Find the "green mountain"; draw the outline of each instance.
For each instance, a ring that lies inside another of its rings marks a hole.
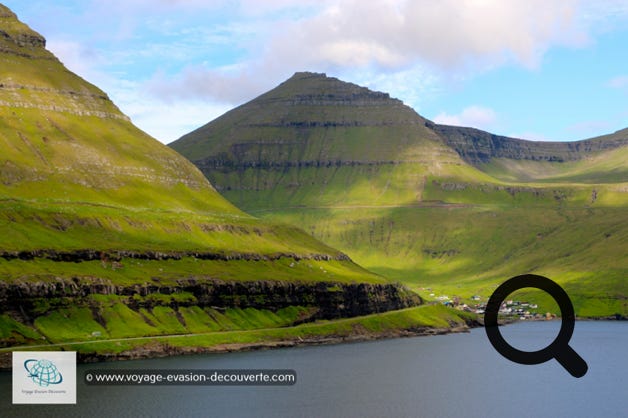
[[[150,340],[116,341],[110,339],[171,334],[189,334],[277,328],[316,320],[372,314],[421,304],[418,296],[355,264],[343,253],[290,226],[259,219],[242,212],[220,195],[192,163],[135,127],[101,90],[67,70],[45,47],[45,39],[19,21],[9,9],[0,5],[0,250],[0,346],[8,346],[91,341],[85,345],[73,345],[82,352],[112,353],[133,350]],[[229,335],[194,342],[200,344],[282,339],[282,332]],[[323,329],[288,331],[299,336],[337,332],[332,324]],[[424,314],[409,312],[408,322],[420,325]],[[433,311],[434,319],[451,315]],[[353,325],[344,325],[344,333],[350,333]]]
[[[320,74],[298,73],[279,86],[173,142],[170,146],[193,161],[227,199],[252,214],[302,227],[313,236],[341,250],[362,265],[389,278],[407,283],[426,297],[457,296],[465,301],[475,294],[487,298],[497,284],[512,276],[532,272],[553,278],[567,289],[580,316],[602,316],[628,313],[627,249],[628,235],[628,130],[589,140],[565,143],[534,142],[502,137],[474,129],[436,125],[385,93],[376,92]],[[540,303],[544,309],[553,310],[551,298],[543,293],[522,291],[524,297]]]
[[[527,182],[534,181],[560,183],[620,183],[628,180],[628,128],[606,136],[571,142],[536,142],[499,136],[471,128],[430,124],[429,126],[440,134],[446,143],[452,147],[468,163],[501,180],[517,182]]]

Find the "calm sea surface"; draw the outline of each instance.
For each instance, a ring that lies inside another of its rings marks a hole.
[[[536,366],[524,366],[507,361],[492,348],[482,328],[468,334],[410,338],[329,346],[306,347],[255,352],[191,356],[78,366],[78,405],[11,405],[11,373],[0,373],[0,417],[274,417],[566,417],[628,417],[628,322],[603,322],[577,322],[571,345],[588,363],[590,371],[581,379],[572,378],[555,360]],[[82,383],[84,371],[95,368],[110,369],[263,369],[295,369],[298,375],[298,383],[293,386],[262,387],[172,386],[87,386]],[[502,328],[503,336],[514,346],[524,350],[539,349],[553,340],[560,326],[558,322],[518,323]]]

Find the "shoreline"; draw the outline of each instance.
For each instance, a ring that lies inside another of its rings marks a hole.
[[[374,341],[388,339],[434,336],[461,333],[469,333],[471,329],[485,327],[482,320],[469,321],[462,325],[450,327],[418,327],[409,329],[389,330],[382,332],[373,332],[365,330],[348,335],[325,335],[305,338],[297,337],[245,343],[224,343],[207,346],[176,346],[152,337],[145,337],[148,343],[117,353],[85,353],[77,352],[77,364],[91,364],[105,362],[147,359],[186,355],[226,353],[269,350],[280,348],[290,348],[310,346],[330,345]],[[0,372],[12,370],[12,351],[0,352]],[[578,318],[576,322],[581,321],[624,321],[628,318],[611,316],[610,317],[588,318]],[[499,320],[500,326],[518,323],[546,321],[544,320],[513,320]],[[63,343],[54,347],[60,348],[64,352]],[[79,342],[88,345],[91,342]],[[553,318],[553,322],[561,318]],[[16,351],[21,351],[19,345]],[[46,348],[40,346],[36,348]],[[101,341],[93,341],[97,343]]]
[[[309,338],[295,338],[270,341],[264,341],[253,343],[235,343],[219,344],[207,347],[174,347],[164,343],[159,343],[154,346],[161,346],[161,349],[154,350],[151,344],[128,351],[112,355],[94,354],[79,354],[79,363],[92,363],[168,357],[172,356],[202,354],[226,353],[267,350],[281,348],[290,348],[310,346],[331,345],[382,340],[389,339],[417,337],[424,337],[457,333],[469,333],[470,329],[479,327],[482,325],[474,326],[465,325],[451,328],[429,328],[422,330],[400,330],[396,332],[358,334],[347,336],[325,336]]]
[[[266,350],[282,348],[290,348],[310,346],[331,345],[400,338],[423,337],[456,333],[468,333],[473,328],[483,327],[480,323],[476,323],[447,328],[436,328],[424,327],[411,330],[407,329],[378,333],[370,332],[358,333],[351,335],[329,335],[317,337],[301,338],[300,337],[248,343],[227,343],[208,346],[175,346],[155,340],[150,340],[151,337],[147,337],[148,343],[120,353],[83,353],[77,352],[77,364],[89,364],[109,362],[158,358],[186,355],[227,353]],[[0,353],[0,372],[12,370],[12,351]]]

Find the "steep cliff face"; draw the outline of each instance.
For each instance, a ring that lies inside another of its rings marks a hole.
[[[131,285],[117,285],[110,280],[100,279],[59,279],[52,281],[19,281],[12,283],[0,283],[0,314],[8,313],[26,323],[32,323],[43,314],[41,307],[47,305],[55,310],[67,308],[98,306],[98,296],[118,297],[117,301],[136,311],[163,306],[176,310],[180,307],[214,308],[223,309],[234,308],[276,311],[293,306],[312,308],[312,314],[307,317],[307,321],[318,319],[333,319],[365,315],[416,306],[422,303],[420,297],[398,284],[381,284],[321,282],[317,283],[292,283],[271,281],[233,282],[190,278],[179,280],[178,284],[164,285],[146,283]],[[178,299],[177,295],[187,295]]]
[[[628,145],[628,128],[606,137],[596,138],[586,140],[567,142],[538,142],[511,138],[492,134],[478,129],[428,123],[428,126],[441,135],[445,142],[450,146],[466,161],[474,165],[488,163],[495,158],[504,158],[516,160],[524,160],[558,162],[574,161],[582,159],[594,153],[620,148]]]

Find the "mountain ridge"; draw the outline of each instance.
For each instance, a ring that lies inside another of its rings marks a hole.
[[[628,127],[610,134],[574,141],[533,141],[497,135],[475,128],[454,126],[430,123],[429,126],[443,136],[447,143],[459,153],[466,161],[476,164],[489,162],[491,158],[498,158],[503,157],[515,159],[525,159],[561,162],[577,160],[583,158],[589,153],[610,150],[628,145]]]
[[[300,145],[299,131],[310,128],[331,128],[335,129],[360,128],[364,130],[375,130],[374,134],[366,132],[373,143],[377,144],[376,132],[378,128],[393,126],[416,125],[420,130],[425,121],[416,112],[397,99],[393,99],[386,93],[377,92],[318,73],[301,72],[294,75],[270,91],[216,119],[214,125],[223,123],[232,124],[246,130],[238,134],[246,140],[240,142],[240,148],[234,147],[230,150],[233,158],[241,162],[258,160],[258,144],[275,145],[283,162],[289,160],[294,161],[306,158],[310,160],[323,159],[330,161],[341,159],[351,159],[351,143],[338,149],[326,138],[320,138],[319,144],[309,140],[305,150],[294,151],[289,146]],[[193,160],[201,160],[195,157],[195,141],[191,136],[212,135],[213,129],[208,124],[199,128],[192,133],[170,144],[172,148],[186,155]],[[348,105],[359,107],[361,112],[359,120],[349,119],[341,112]],[[395,159],[392,153],[385,148],[377,149],[378,157],[387,154],[387,159]],[[291,133],[287,138],[281,136],[276,128],[289,128]],[[205,157],[209,150],[203,149],[201,157]],[[433,140],[437,142],[437,135],[432,135]],[[320,111],[329,107],[332,111]],[[382,109],[389,109],[386,113],[382,114]],[[278,114],[276,112],[283,109],[284,113]],[[220,126],[214,130],[220,131]]]
[[[285,82],[169,144],[198,166],[223,195],[243,209],[262,217],[302,227],[313,236],[340,249],[365,267],[408,285],[425,295],[425,288],[471,302],[471,295],[488,296],[496,284],[514,275],[533,272],[555,278],[573,296],[580,316],[604,316],[628,312],[626,274],[628,267],[622,253],[628,234],[625,221],[628,202],[628,149],[624,130],[603,137],[567,143],[545,143],[508,138],[471,128],[438,126],[402,103],[375,92],[367,106],[364,91],[354,107],[351,100],[354,85],[322,74],[304,76],[299,72]],[[297,100],[311,90],[323,99]],[[535,300],[548,304],[544,296],[534,295]]]
[[[487,172],[485,166],[494,159],[505,158],[516,160],[545,161],[558,163],[582,160],[601,152],[611,151],[628,146],[628,128],[609,135],[575,141],[561,142],[532,141],[497,135],[477,129],[436,124],[420,115],[397,99],[392,98],[386,93],[378,92],[319,73],[298,72],[271,90],[236,108],[169,144],[173,148],[187,157],[203,170],[220,169],[221,166],[242,167],[259,165],[278,166],[391,163],[414,161],[429,162],[435,154],[443,163],[461,165],[462,161],[483,172]],[[333,129],[363,128],[360,141],[367,144],[348,143],[351,138],[347,138],[341,143],[333,143],[325,136],[304,138],[301,132],[310,128]],[[412,139],[401,141],[378,139],[376,129],[402,125],[413,130],[409,135],[421,137],[411,145]],[[211,140],[200,141],[216,136],[232,142],[228,150]],[[370,158],[359,158],[365,154],[361,147],[374,149]],[[227,129],[238,129],[238,138],[224,134]],[[344,111],[352,107],[353,119]],[[280,128],[289,128],[290,135],[282,132]],[[403,152],[414,145],[415,152]],[[421,154],[429,154],[428,158],[422,158]]]

